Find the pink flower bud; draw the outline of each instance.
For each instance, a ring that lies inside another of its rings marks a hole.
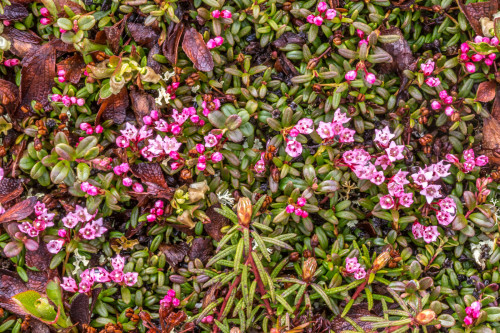
[[[199,119],[200,120],[199,116],[195,114],[195,115],[190,116],[190,120],[195,124],[198,123]]]
[[[198,161],[198,162],[202,163],[206,163],[206,156],[203,155],[199,156]]]
[[[139,183],[134,183],[132,186],[132,188],[135,192],[140,193],[142,193],[144,191],[144,187]]]
[[[147,221],[150,222],[152,222],[156,220],[156,215],[152,214],[149,214],[147,217]]]
[[[63,69],[59,70],[58,69],[57,75],[60,76],[64,76],[66,75],[66,71]]]
[[[488,58],[491,60],[495,60],[496,58],[496,54],[494,53],[490,54],[489,53]]]
[[[366,81],[370,84],[371,84],[375,83],[376,79],[376,76],[372,73],[368,73],[366,76]]]
[[[453,102],[453,98],[452,96],[448,96],[443,99],[444,103],[449,104],[451,104]]]
[[[62,102],[65,106],[69,106],[71,105],[71,101],[69,96],[66,95],[62,97]]]
[[[464,319],[464,324],[467,326],[472,325],[473,321],[473,318],[469,316],[466,316]]]
[[[367,45],[369,44],[367,40],[365,39],[361,39],[358,44],[361,48],[362,45]]]
[[[200,154],[204,153],[205,149],[205,146],[201,144],[197,144],[195,147],[198,153]]]
[[[478,62],[484,59],[485,56],[480,54],[475,54],[471,56],[471,60],[474,62]]]
[[[474,42],[477,43],[481,43],[483,41],[483,37],[479,36],[477,36],[474,38]]]
[[[95,128],[95,132],[98,134],[102,133],[103,131],[103,127],[101,125],[97,125]]]
[[[164,210],[160,208],[156,210],[157,217],[158,216],[159,216],[163,215],[164,211]]]
[[[64,229],[59,229],[58,232],[58,236],[63,238],[66,237],[67,233],[68,232]]]
[[[313,24],[315,16],[311,14],[312,15],[308,15],[306,19],[308,23]]]
[[[124,186],[128,187],[132,185],[133,181],[131,178],[127,177],[125,178],[123,178],[122,182]]]
[[[213,324],[214,322],[214,317],[211,315],[207,316],[203,319],[207,320],[205,322],[208,324]]]
[[[289,213],[290,214],[294,212],[295,211],[295,207],[294,206],[289,204],[290,205],[287,205],[286,209],[286,213]]]
[[[50,15],[49,10],[47,8],[43,7],[40,9],[40,13],[41,15],[46,17]]]
[[[11,67],[11,59],[6,59],[4,62],[4,66],[9,67]]]
[[[470,49],[470,48],[466,42],[465,42],[461,44],[460,48],[462,53],[467,53]]]
[[[1,22],[5,25],[3,26],[10,26],[11,25],[11,21],[7,20],[3,20],[5,21]]]
[[[437,101],[432,101],[431,103],[431,107],[433,110],[437,110],[441,108],[441,104]]]
[[[169,154],[169,155],[172,159],[176,160],[180,159],[180,154],[176,151],[171,151]]]
[[[171,130],[172,134],[177,135],[179,135],[181,131],[181,127],[178,124],[174,123],[175,124],[171,124]]]
[[[84,182],[80,184],[80,188],[83,192],[87,192],[91,185],[87,182]]]
[[[355,79],[356,79],[357,73],[356,71],[352,70],[350,71],[349,71],[345,74],[345,78],[347,81],[351,81]]]
[[[452,116],[455,112],[455,110],[451,107],[449,106],[445,108],[445,114],[448,116]]]
[[[17,66],[19,63],[20,62],[19,59],[13,58],[15,59],[11,59],[10,62],[11,66]]]
[[[223,156],[222,153],[218,152],[216,152],[212,154],[211,158],[212,162],[217,163],[223,160]]]
[[[78,98],[76,102],[76,103],[78,106],[82,106],[85,105],[85,99],[81,98]]]
[[[50,24],[51,20],[48,18],[42,18],[40,21],[40,22],[42,25],[46,25]]]
[[[490,38],[486,37],[483,37],[483,38],[482,42],[486,43],[490,43]]]
[[[88,128],[86,131],[87,136],[88,135],[92,135],[93,133],[93,129],[92,128]]]
[[[124,136],[120,136],[116,138],[116,142],[117,146],[121,148],[125,148],[129,146],[130,144],[128,139]]]
[[[87,190],[87,194],[89,194],[91,196],[96,196],[98,193],[99,192],[97,187],[93,186],[92,186]]]
[[[362,30],[356,29],[356,32],[359,38],[363,38],[365,34]]]
[[[323,22],[323,18],[319,16],[315,16],[317,17],[314,17],[313,22],[315,25],[320,26],[321,26]]]
[[[217,47],[217,46],[216,42],[212,39],[211,39],[206,43],[207,47],[207,48],[212,49],[216,47]]]
[[[302,216],[303,210],[299,208],[296,208],[294,212],[295,214],[296,215],[300,217]]]
[[[472,73],[474,73],[476,70],[476,68],[474,64],[470,62],[467,62],[465,65],[467,72]]]
[[[317,10],[321,13],[325,12],[326,11],[328,7],[326,3],[322,1],[323,2],[319,2],[317,6]]]
[[[497,46],[499,43],[499,41],[497,37],[493,37],[490,42],[490,45],[495,46]]]
[[[206,163],[200,163],[200,161],[197,165],[197,169],[201,171],[205,170],[206,166]]]
[[[328,20],[332,20],[336,17],[336,13],[335,9],[329,9],[326,11],[325,18]]]
[[[199,124],[199,126],[204,126],[205,122],[203,119],[200,119]]]
[[[154,120],[158,120],[159,118],[159,112],[156,110],[152,110],[150,114],[151,118]]]
[[[147,125],[151,125],[153,121],[151,117],[149,116],[144,116],[143,119],[144,124]]]
[[[297,205],[300,207],[302,207],[306,204],[307,200],[303,197],[299,197],[297,201]]]
[[[469,59],[468,55],[464,53],[463,52],[460,56],[460,59],[463,61],[468,61]]]
[[[487,66],[491,66],[493,63],[493,61],[491,59],[487,58],[484,60],[484,62]]]
[[[59,94],[55,94],[51,95],[51,97],[52,101],[56,102],[60,102],[62,100],[62,96]]]
[[[74,97],[70,97],[70,101],[72,104],[76,104],[77,102],[77,98],[73,96]]]
[[[58,80],[60,83],[64,83],[66,80],[63,76],[59,76],[58,79]]]
[[[459,162],[459,160],[455,155],[451,154],[447,154],[445,157],[447,161],[454,164]]]
[[[59,32],[62,34],[66,33],[67,31],[61,28],[59,28]],[[87,76],[89,75],[87,74],[86,74]]]
[[[232,18],[232,13],[228,10],[222,10],[221,15],[224,18],[228,19]]]
[[[177,170],[178,168],[182,166],[182,163],[177,162],[173,162],[171,165],[171,169],[173,170]]]
[[[215,37],[214,40],[217,46],[221,46],[224,42],[224,41],[223,37],[217,36],[219,37]]]
[[[176,298],[173,298],[172,303],[173,306],[176,307],[180,305],[180,300]]]
[[[297,137],[300,133],[296,128],[292,128],[292,130],[290,130],[290,136],[295,137]]]
[[[302,211],[301,217],[303,218],[307,218],[308,216],[308,212],[304,211]]]
[[[442,99],[446,99],[444,98],[448,97],[448,94],[446,90],[441,90],[439,93],[439,97]]]
[[[220,17],[221,13],[219,10],[215,10],[213,11],[212,12],[212,17],[218,19]]]

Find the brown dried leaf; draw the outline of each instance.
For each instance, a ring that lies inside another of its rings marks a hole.
[[[57,70],[65,70],[66,72],[65,78],[73,84],[77,84],[80,80],[82,74],[86,67],[83,57],[78,53],[73,56],[66,59],[62,61],[57,64]]]
[[[20,179],[4,178],[0,182],[0,204],[4,204],[20,196],[23,191],[22,181]]]
[[[497,85],[496,81],[484,81],[486,82],[481,82],[478,87],[475,100],[481,102],[487,102],[491,101],[495,98]]]
[[[127,22],[127,27],[132,37],[139,45],[144,46],[150,49],[156,44],[157,44],[160,34],[155,30],[152,27],[137,23]]]
[[[161,74],[161,64],[155,60],[154,60],[153,56],[161,53],[161,47],[157,44],[155,44],[151,50],[149,52],[147,58],[147,66],[154,70],[155,73],[160,74]]]
[[[68,6],[76,15],[78,15],[86,12],[85,11],[77,2],[70,0],[55,0],[54,3],[59,13],[63,15],[59,16],[60,17],[66,17],[67,15],[65,11],[64,10],[64,6]]]
[[[4,32],[3,30],[2,36],[9,40],[11,44],[9,51],[20,58],[24,58],[27,54],[33,50],[39,49],[42,39],[30,30],[26,31],[19,30],[9,26],[10,27],[4,27]]]
[[[178,264],[182,261],[187,254],[189,250],[189,246],[184,242],[172,245],[173,244],[164,244],[160,245],[160,250],[165,254],[166,260],[172,268],[176,269]]]
[[[377,332],[377,330],[373,329],[371,322],[361,321],[360,318],[366,316],[373,316],[373,313],[367,309],[367,303],[361,303],[352,306],[349,312],[349,318],[362,328],[365,333]],[[356,330],[349,322],[339,316],[337,316],[331,321],[331,325],[330,329],[336,332],[339,332],[347,330]]]
[[[24,118],[35,113],[31,109],[31,104],[32,100],[39,102],[47,110],[51,109],[49,100],[47,97],[52,91],[56,74],[55,66],[56,56],[56,50],[51,42],[45,44],[37,50],[32,50],[23,58],[22,65],[20,91],[21,100],[20,107],[25,107],[30,111],[27,113],[22,112],[19,107],[15,115],[15,117]]]
[[[207,72],[212,70],[214,68],[214,64],[212,56],[209,49],[203,39],[202,35],[193,27],[188,27],[185,32],[182,47],[184,51],[189,58],[193,63],[195,68],[201,71]]]
[[[141,126],[144,126],[143,117],[149,114],[151,110],[155,109],[155,100],[153,96],[146,92],[135,89],[130,90],[130,96],[132,104],[132,108],[134,112],[137,123]]]
[[[224,235],[220,230],[224,227],[230,225],[229,219],[215,211],[215,208],[221,208],[221,204],[217,204],[209,207],[206,211],[206,215],[210,218],[210,222],[204,224],[204,229],[211,237],[217,241],[220,241]]]
[[[413,55],[413,53],[408,44],[401,31],[398,27],[393,27],[381,30],[380,35],[384,36],[387,35],[399,35],[400,37],[398,41],[390,43],[381,43],[382,50],[383,49],[393,57],[392,65],[400,72],[408,69],[412,71],[416,69],[416,60]]]
[[[500,166],[500,94],[496,94],[496,97],[492,107],[491,116],[484,120],[483,130],[482,149],[483,149],[482,153],[488,156],[490,162]]]
[[[200,259],[203,263],[206,263],[213,253],[213,247],[211,239],[195,238],[192,242],[191,247],[188,254],[190,260]]]
[[[80,330],[83,331],[82,324],[90,324],[90,300],[88,295],[81,293],[75,297],[71,304],[69,313],[72,323],[77,324]]]
[[[0,80],[0,102],[2,106],[12,118],[15,111],[16,111],[19,104],[19,90],[17,86],[13,83],[5,80]],[[0,200],[1,202],[1,197]]]
[[[481,29],[480,19],[484,17],[491,19],[493,15],[498,11],[498,0],[490,0],[486,2],[481,2],[473,3],[465,5],[462,0],[457,0],[460,9],[466,17],[469,23],[477,35],[483,35],[482,28]]]
[[[168,31],[168,36],[166,40],[162,46],[162,51],[165,57],[174,65],[177,63],[178,53],[178,49],[181,38],[185,27],[183,22],[176,23],[172,22],[169,26]]]
[[[28,289],[22,280],[14,273],[0,268],[0,308],[3,308],[18,315],[25,315],[27,314],[17,303],[12,300],[12,297],[19,293],[23,292],[28,290]]]
[[[38,249],[34,251],[26,251],[25,258],[25,262],[28,267],[36,268],[41,272],[47,275],[47,279],[49,280],[53,278],[58,276],[57,270],[50,269],[50,263],[52,259],[53,255],[48,250],[46,245],[42,242],[38,247]]]
[[[157,163],[140,163],[131,166],[131,170],[134,175],[139,178],[146,183],[152,183],[164,188],[168,188],[168,185],[165,179],[161,166]]]
[[[27,17],[29,14],[28,10],[22,5],[20,4],[13,3],[12,5],[4,7],[4,14],[0,14],[0,20],[12,20],[14,21],[21,20]]]
[[[4,214],[0,215],[0,223],[3,223],[13,221],[18,221],[23,219],[31,215],[34,211],[34,207],[37,201],[37,197],[31,197],[18,203],[13,206],[7,210]]]
[[[305,39],[300,36],[300,35],[290,32],[285,32],[285,33],[281,35],[278,39],[273,42],[272,41],[272,46],[279,49],[284,47],[288,45],[289,44],[297,44],[301,46],[305,43]]]
[[[125,85],[118,94],[111,95],[109,98],[103,100],[99,99],[100,108],[97,114],[96,121],[96,125],[103,121],[111,119],[116,124],[121,124],[125,121],[126,115],[126,111],[130,104],[129,100],[128,91]]]
[[[122,34],[125,26],[125,19],[123,19],[110,27],[105,27],[104,30],[107,40],[108,44],[115,55],[119,52],[120,40]]]

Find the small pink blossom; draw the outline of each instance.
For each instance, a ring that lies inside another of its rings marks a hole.
[[[214,10],[213,12],[212,10],[212,14],[211,12],[213,18],[217,18],[216,19],[220,17],[221,13],[220,10]]]
[[[133,191],[138,193],[142,193],[144,191],[144,187],[139,183],[134,183],[132,186]]]
[[[222,153],[218,152],[216,152],[212,154],[211,158],[212,162],[216,163],[222,161],[224,157],[223,157]]]
[[[471,60],[474,62],[478,62],[484,59],[486,57],[483,55],[479,54],[475,54],[471,56]]]
[[[326,19],[328,20],[332,20],[336,17],[337,13],[336,13],[335,9],[327,9],[325,16]]]
[[[307,200],[303,197],[299,197],[297,200],[297,204],[299,207],[303,207],[307,202]]]
[[[445,108],[445,114],[450,117],[451,116],[455,113],[455,110],[450,106],[449,106]]]
[[[364,268],[360,268],[357,272],[354,273],[354,277],[356,280],[360,280],[365,278],[366,276],[366,272]]]
[[[473,321],[473,318],[469,316],[466,316],[464,319],[464,324],[467,326],[472,325]]]
[[[211,147],[215,147],[213,146],[217,145],[218,141],[216,136],[212,134],[208,134],[208,135],[204,137],[205,142],[205,146],[210,148]]]
[[[286,153],[292,157],[296,157],[302,154],[302,152],[303,148],[301,143],[297,141],[293,140],[289,140],[287,143],[286,150],[285,148]]]
[[[66,291],[71,292],[76,292],[78,289],[76,282],[73,278],[69,277],[63,277],[63,283],[59,285]]]
[[[383,209],[391,209],[393,208],[395,204],[394,199],[391,195],[385,195],[380,198],[380,204]]]
[[[65,242],[63,239],[60,239],[56,240],[52,240],[47,244],[47,248],[49,252],[55,254],[59,253],[63,246]]]
[[[347,81],[351,81],[355,79],[356,79],[357,73],[356,71],[352,70],[350,71],[349,71],[345,74],[345,78]]]
[[[440,82],[439,78],[433,77],[428,77],[425,81],[426,84],[431,87],[435,87],[441,84],[441,80]]]
[[[288,214],[290,214],[294,212],[295,211],[295,207],[293,205],[289,204],[290,205],[287,205],[286,209],[285,209]]]
[[[314,16],[313,22],[315,25],[320,26],[321,26],[323,22],[323,18],[320,16],[316,16],[315,18]]]
[[[374,84],[376,81],[376,76],[372,73],[368,73],[365,78],[366,78],[366,81],[370,84]]]
[[[433,200],[437,198],[441,197],[440,191],[441,187],[441,185],[428,185],[426,188],[421,191],[420,190],[420,194],[425,196],[428,204],[432,203]]]
[[[469,62],[468,61],[465,65],[466,70],[470,73],[474,73],[476,71],[476,67],[473,63]]]
[[[127,187],[131,186],[133,182],[133,180],[131,178],[127,177],[125,178],[123,178],[122,181],[123,185]]]
[[[424,233],[425,227],[418,222],[414,222],[413,226],[412,227],[412,232],[415,239],[418,239],[423,237]]]
[[[423,238],[426,243],[430,243],[436,241],[439,235],[440,235],[437,229],[437,226],[426,226],[423,234]]]
[[[128,286],[133,286],[137,283],[138,277],[138,273],[136,272],[127,272],[129,273],[125,273],[123,277],[123,282]]]
[[[353,273],[359,270],[360,268],[360,264],[358,263],[358,259],[355,257],[351,258],[347,258],[345,259],[346,265],[345,263],[345,268],[348,273]]]
[[[383,147],[385,147],[389,146],[390,140],[392,140],[395,136],[396,135],[392,134],[388,126],[385,126],[382,130],[376,129],[375,130],[375,134],[374,141],[378,144]]]
[[[429,59],[424,63],[422,63],[420,67],[424,74],[425,75],[427,76],[431,75],[434,70],[435,64],[433,60]]]
[[[322,1],[318,3],[317,8],[318,12],[322,13],[326,11],[328,7],[326,3]]]
[[[479,155],[475,160],[475,164],[478,166],[484,166],[488,164],[489,160],[489,158],[488,157],[484,155]]]
[[[206,46],[207,44],[207,48],[212,49],[216,47],[217,47],[217,43],[212,39],[211,38],[208,42],[207,40]]]
[[[441,108],[441,104],[437,101],[432,101],[431,104],[431,108],[434,110],[439,110]]]
[[[228,10],[222,10],[221,12],[221,16],[224,18],[228,19],[232,18],[232,13]]]

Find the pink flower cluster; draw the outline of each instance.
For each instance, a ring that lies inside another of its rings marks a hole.
[[[206,44],[209,49],[212,49],[221,46],[224,42],[224,38],[220,36],[218,36],[206,42],[208,43]]]
[[[484,155],[481,155],[476,158],[473,149],[469,149],[464,151],[462,157],[465,162],[461,162],[455,155],[451,154],[446,154],[446,160],[451,163],[455,165],[462,171],[466,173],[473,171],[474,167],[477,166],[481,167],[486,165],[489,161],[488,157]]]
[[[345,75],[345,79],[349,82],[355,80],[357,76],[358,73],[357,68],[356,70],[352,70],[348,71]],[[374,84],[376,81],[376,76],[372,73],[368,72],[365,68],[364,70],[365,74],[365,80],[370,84]],[[360,45],[364,43],[369,43],[364,39],[360,41]]]
[[[31,223],[26,221],[19,225],[19,230],[24,233],[31,237],[35,237],[39,235],[39,233],[43,231],[48,227],[54,226],[53,220],[56,214],[52,213],[49,213],[44,203],[38,201],[35,206],[35,214],[37,217]]]
[[[81,123],[79,127],[80,127],[81,130],[85,131],[87,135],[92,135],[94,132],[98,134],[102,133],[104,129],[103,128],[101,125],[98,125],[94,127],[88,123]]]
[[[345,263],[346,261],[345,268],[346,272],[352,274],[353,274],[354,278],[358,280],[363,279],[366,277],[366,272],[365,270],[358,261],[357,257],[352,257],[354,258],[346,258]]]
[[[214,317],[211,315],[209,315],[205,317],[200,321],[205,324],[212,325],[214,322]]]
[[[50,97],[53,102],[59,102],[63,103],[64,106],[68,107],[72,105],[76,105],[81,106],[85,105],[85,99],[81,98],[77,98],[73,96],[71,97],[67,95],[54,94],[50,96]]]
[[[496,58],[496,54],[493,53],[488,55],[483,55],[476,53],[469,55],[470,47],[466,42],[461,44],[460,49],[461,50],[460,59],[461,61],[465,62],[465,67],[468,73],[473,73],[476,71],[476,67],[473,62],[478,62],[483,61],[487,66],[491,66]],[[486,37],[476,36],[473,43],[486,43],[495,46],[499,45],[499,41],[497,37],[490,38]],[[472,62],[469,61],[472,60]]]
[[[130,272],[124,273],[123,271],[125,264],[125,259],[119,255],[118,255],[110,261],[114,271],[109,272],[105,269],[101,267],[91,268],[93,269],[87,269],[80,274],[81,282],[77,285],[76,280],[70,277],[64,277],[61,286],[63,289],[69,292],[73,292],[88,293],[91,289],[94,283],[102,283],[113,282],[128,286],[134,286],[137,282],[138,276],[138,272]]]
[[[464,324],[468,326],[473,324],[474,319],[475,319],[479,318],[481,309],[481,303],[478,301],[476,301],[471,304],[471,306],[466,307],[465,311],[467,316],[464,319]]]
[[[150,214],[148,214],[147,219],[148,222],[152,222],[156,220],[157,217],[163,215],[164,211],[163,206],[164,208],[164,202],[160,200],[157,200],[154,205],[154,206],[155,207],[150,209]]]
[[[19,65],[20,61],[18,59],[14,58],[12,59],[6,59],[3,64],[7,67],[11,67]]]
[[[415,222],[412,227],[412,232],[416,240],[417,239],[424,237],[423,238],[426,243],[430,243],[436,241],[439,235],[440,235],[437,226],[424,226],[421,224],[417,222]]]
[[[349,122],[352,119],[347,117],[345,113],[341,112],[340,108],[335,111],[334,116],[332,122],[320,122],[316,131],[322,139],[327,141],[331,141],[338,137],[338,141],[342,143],[349,143],[354,142],[354,137],[355,131],[343,126],[344,124]]]
[[[415,184],[419,185],[422,189],[420,192],[420,194],[425,196],[428,203],[430,204],[435,198],[439,198],[441,195],[440,193],[441,185],[431,185],[430,183],[438,180],[441,178],[447,177],[450,173],[449,171],[450,165],[444,165],[444,160],[426,167],[424,169],[420,168],[419,171],[411,175]]]
[[[208,115],[211,111],[208,107],[208,105],[206,101],[203,101],[201,105],[201,106],[203,109],[203,111],[202,112],[205,117],[208,117]],[[212,101],[214,109],[212,110],[219,110],[220,106],[221,108],[221,103],[219,99],[218,100],[217,98]],[[200,125],[203,126],[203,125],[204,124]]]
[[[324,2],[323,1],[318,3],[317,8],[317,9],[319,13],[318,15],[312,15],[312,14],[307,16],[307,22],[311,24],[314,24],[318,26],[321,26],[324,20],[325,19],[329,20],[333,20],[336,16],[337,14],[335,10],[336,9],[328,9],[328,5]]]
[[[431,59],[428,59],[426,62],[421,64],[420,67],[424,75],[427,76],[431,75],[434,70],[435,66],[435,62]]]
[[[261,153],[261,157],[256,163],[254,167],[254,170],[258,173],[263,173],[266,169],[266,164],[264,159],[265,153]]]
[[[302,144],[295,139],[300,134],[306,135],[312,133],[313,129],[313,121],[308,118],[302,118],[289,132],[290,138],[286,139],[287,143],[285,151],[292,157],[297,157],[302,153],[303,149]]]
[[[88,182],[82,182],[80,185],[80,189],[87,194],[91,196],[95,196],[99,194],[100,193],[100,189],[96,186],[93,185]]]
[[[47,17],[50,16],[49,10],[47,8],[43,7],[40,9],[40,13],[43,17],[44,16],[41,20],[40,18],[40,23],[43,25],[47,25],[51,23],[51,19]]]
[[[65,77],[66,73],[66,71],[62,69],[59,69],[57,73],[58,77],[58,81],[61,83],[65,82],[66,81]]]
[[[69,213],[62,219],[63,225],[68,229],[73,229],[79,224],[85,225],[79,229],[79,234],[83,239],[91,240],[102,236],[107,230],[103,225],[103,218],[95,219],[97,212],[91,215],[86,208],[77,205],[75,211],[76,212]],[[64,234],[63,238],[70,235],[62,233]]]
[[[166,307],[172,306],[176,307],[180,305],[180,301],[177,297],[176,299],[176,293],[173,289],[169,289],[171,290],[168,290],[167,295],[160,301],[160,305]]]
[[[232,13],[228,10],[221,10],[223,11],[217,10],[212,11],[212,17],[217,19],[221,17],[224,18],[232,18]]]
[[[309,213],[301,208],[302,207],[307,203],[307,200],[303,197],[299,197],[296,203],[287,205],[286,209],[286,213],[290,214],[294,213],[298,216],[303,218],[307,218]]]
[[[431,102],[431,108],[434,110],[439,110],[444,105],[442,104],[446,105],[445,109],[445,113],[447,116],[451,116],[455,113],[455,109],[450,105],[453,103],[453,98],[451,95],[450,96],[446,90],[442,90],[439,92],[439,96],[442,102],[441,104],[439,101],[435,100]]]

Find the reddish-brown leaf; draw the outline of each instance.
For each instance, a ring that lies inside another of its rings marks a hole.
[[[28,289],[22,280],[14,273],[0,268],[0,307],[12,312],[18,315],[25,315],[27,314],[17,303],[12,300],[12,297],[19,293],[23,292],[28,290]]]
[[[77,84],[80,80],[82,74],[86,67],[85,63],[82,56],[78,53],[73,56],[66,59],[62,61],[57,64],[57,70],[65,70],[66,72],[65,78],[73,84]]]
[[[495,98],[497,85],[496,81],[486,81],[481,83],[480,83],[478,87],[476,97],[476,101],[483,102],[487,102],[491,101]]]
[[[11,46],[9,50],[11,52],[18,57],[23,58],[29,53],[34,50],[39,49],[42,39],[34,33],[29,30],[25,31],[19,30],[9,26],[4,28],[2,35],[4,37],[11,42]]]
[[[125,120],[126,115],[126,111],[130,104],[129,99],[128,91],[125,85],[118,94],[111,95],[109,98],[103,100],[99,99],[100,108],[97,114],[96,121],[96,125],[103,121],[111,119],[114,123],[118,124],[122,124]]]
[[[484,120],[483,130],[482,149],[483,149],[482,153],[489,157],[489,162],[500,166],[500,94],[496,94],[496,97],[492,107],[492,109],[490,117]]]
[[[53,256],[48,250],[45,243],[41,242],[39,245],[37,250],[33,251],[26,251],[25,258],[25,262],[28,267],[35,268],[46,275],[48,280],[58,276],[57,270],[50,269],[50,263]]]
[[[155,44],[151,49],[148,54],[147,59],[147,66],[154,70],[157,74],[161,74],[161,64],[154,59],[154,55],[160,54],[161,50],[161,47],[157,44]]]
[[[7,210],[4,214],[0,215],[0,223],[3,223],[13,221],[18,221],[23,219],[31,215],[34,211],[34,207],[37,201],[37,197],[31,197],[16,204]]]
[[[83,324],[90,324],[90,301],[89,296],[83,293],[81,293],[74,298],[71,304],[69,314],[71,319],[74,324],[78,324],[79,329],[83,332]]]
[[[13,3],[12,5],[4,7],[4,13],[0,15],[0,20],[12,20],[14,21],[21,20],[27,17],[29,14],[28,10],[22,5],[20,4]]]
[[[416,67],[416,60],[410,47],[407,41],[403,36],[401,30],[397,27],[391,27],[388,29],[383,29],[380,34],[384,36],[387,35],[396,35],[400,36],[399,40],[395,42],[389,43],[384,43],[380,46],[393,57],[392,67],[400,72],[402,72],[407,69],[414,70]]]
[[[140,163],[131,166],[131,170],[134,175],[139,178],[146,183],[152,183],[157,185],[167,190],[168,185],[165,179],[164,174],[161,167],[158,163]]]
[[[204,224],[204,229],[211,237],[217,241],[220,241],[224,235],[220,230],[224,227],[230,225],[229,219],[215,211],[215,208],[221,208],[220,203],[215,205],[211,206],[205,211],[206,215],[210,218],[210,222]]]
[[[37,50],[31,50],[24,58],[22,62],[21,80],[20,89],[21,102],[15,116],[20,118],[24,118],[35,113],[31,110],[31,102],[34,100],[40,103],[47,110],[51,109],[49,100],[47,97],[52,91],[56,74],[55,66],[56,56],[56,50],[51,42],[45,44]],[[24,106],[30,111],[25,113],[19,109]]]
[[[472,3],[465,5],[463,0],[457,0],[460,9],[466,17],[470,24],[473,29],[477,35],[483,35],[482,28],[481,29],[480,19],[484,17],[491,19],[493,15],[498,11],[498,0],[490,0],[486,2],[482,2]]]
[[[176,269],[178,264],[182,261],[187,254],[189,250],[189,246],[184,242],[176,244],[164,244],[160,245],[160,250],[166,255],[166,260],[172,268]]]
[[[0,204],[4,204],[18,197],[22,194],[23,190],[22,182],[20,179],[4,178],[0,181]]]
[[[202,35],[193,27],[188,27],[185,32],[182,47],[184,51],[189,58],[193,63],[195,68],[201,71],[207,72],[212,70],[214,66],[212,55],[206,44],[203,39]]]
[[[64,6],[68,6],[76,15],[80,14],[85,13],[85,11],[83,7],[76,2],[71,0],[55,0],[54,3],[58,11],[58,12],[63,15],[59,16],[59,17],[68,15],[67,14],[64,10]]]
[[[108,44],[113,52],[114,54],[118,54],[119,50],[120,43],[120,39],[124,29],[125,25],[125,19],[123,19],[110,27],[105,27],[104,30],[107,40]]]
[[[147,92],[135,89],[130,90],[130,96],[132,104],[132,108],[134,112],[136,120],[140,126],[144,126],[143,117],[149,114],[151,110],[155,109],[155,101],[154,97]]]
[[[174,65],[177,63],[178,53],[178,49],[181,38],[185,27],[183,22],[175,23],[171,22],[169,26],[168,31],[168,35],[166,40],[162,46],[162,51],[165,57]]]
[[[160,34],[155,30],[152,27],[137,23],[127,22],[127,27],[132,37],[139,45],[144,46],[151,49],[158,41]]]
[[[0,80],[0,102],[2,106],[12,118],[19,104],[19,90],[17,86],[13,83],[5,80]]]
[[[213,253],[213,247],[211,239],[195,238],[192,242],[188,255],[191,261],[192,260],[198,259],[200,260],[204,263],[206,263]]]

